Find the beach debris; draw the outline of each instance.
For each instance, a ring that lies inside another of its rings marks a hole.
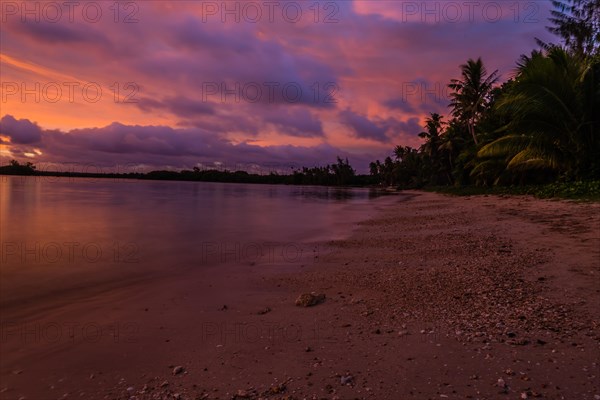
[[[529,344],[530,342],[530,341],[524,338],[520,338],[522,339],[514,340],[509,340],[505,342],[508,344],[518,346],[524,346]]]
[[[185,370],[183,366],[176,366],[175,368],[174,366],[172,373],[173,375],[177,375],[182,373],[186,371]]]
[[[265,308],[257,312],[259,313],[256,314],[260,315],[263,315],[268,313],[272,311],[273,310],[269,307],[265,307]]]
[[[233,397],[233,400],[240,399],[248,399],[256,395],[256,391],[252,389],[248,390],[239,389]]]
[[[276,384],[270,387],[270,388],[266,394],[268,395],[279,394],[283,393],[286,391],[287,387],[285,383],[279,383],[281,384]]]
[[[504,379],[500,378],[499,378],[496,383],[495,386],[496,386],[501,389],[499,393],[508,393],[508,386]]]
[[[340,377],[340,381],[341,385],[350,385],[353,383],[354,379],[355,378],[351,375],[345,375]]]
[[[296,306],[305,307],[309,307],[314,306],[320,304],[324,302],[326,297],[325,294],[319,294],[315,292],[309,293],[303,293],[297,298],[295,302]]]

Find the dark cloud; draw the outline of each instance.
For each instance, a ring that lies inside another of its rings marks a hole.
[[[42,137],[42,130],[37,124],[33,123],[27,119],[16,120],[12,115],[5,115],[0,121],[0,134],[10,137],[11,143],[18,144],[31,144],[39,142]]]
[[[41,139],[34,147],[42,149],[44,156],[41,162],[61,164],[77,163],[89,165],[105,166],[143,164],[153,168],[163,168],[167,166],[178,168],[189,168],[198,164],[210,165],[217,162],[227,165],[256,165],[283,168],[320,165],[333,162],[337,156],[348,157],[358,163],[357,168],[361,170],[368,165],[371,155],[353,155],[339,148],[326,144],[314,146],[299,146],[287,145],[259,146],[244,142],[236,144],[216,136],[210,132],[198,128],[176,129],[164,126],[132,126],[114,123],[104,127],[79,129],[67,132],[56,130],[41,130]],[[7,114],[2,120],[2,128],[5,121],[22,126],[38,126],[27,120],[16,120]],[[10,148],[14,156],[21,156],[27,152],[31,152],[33,148],[23,145]]]
[[[84,25],[66,24],[59,24],[47,22],[31,22],[18,25],[23,28],[22,32],[27,34],[38,40],[53,43],[61,42],[66,43],[73,43],[77,42],[86,44],[93,43],[97,43],[108,44],[108,41],[104,35],[94,30],[90,29],[90,24]]]
[[[381,142],[386,142],[389,140],[386,134],[388,127],[383,124],[379,124],[364,116],[358,114],[348,109],[347,109],[339,113],[341,121],[353,130],[355,136],[360,138],[373,140]]]
[[[157,100],[149,98],[141,98],[136,104],[141,110],[149,112],[156,110],[164,110],[168,111],[174,115],[185,118],[193,118],[199,115],[214,114],[215,112],[214,107],[209,103],[205,101],[195,100],[184,97],[166,97],[161,100]]]
[[[282,133],[297,137],[323,137],[324,135],[323,127],[321,121],[304,108],[282,108],[279,110],[275,110],[264,117],[265,122],[273,124],[275,126],[279,133]]]

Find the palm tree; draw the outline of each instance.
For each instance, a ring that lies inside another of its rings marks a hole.
[[[419,133],[419,137],[426,139],[420,149],[421,154],[425,156],[425,160],[426,164],[429,168],[428,174],[429,182],[432,184],[438,184],[441,175],[447,180],[448,175],[448,168],[445,168],[444,161],[441,157],[440,144],[441,146],[443,133],[442,128],[445,123],[442,116],[436,113],[431,113],[431,116],[426,121],[425,127],[426,131]]]
[[[441,137],[438,149],[446,165],[448,181],[451,185],[455,180],[453,176],[457,173],[456,168],[457,167],[456,160],[459,155],[465,146],[469,139],[465,136],[464,127],[456,119],[452,119],[447,125],[447,127]]]
[[[480,149],[478,155],[484,162],[494,158],[501,158],[505,160],[506,169],[514,171],[549,170],[572,177],[593,176],[599,172],[600,148],[600,124],[597,111],[594,106],[600,104],[600,63],[597,57],[594,61],[587,61],[564,49],[552,46],[547,53],[535,51],[529,56],[522,56],[518,66],[515,82],[508,92],[498,100],[498,111],[506,113],[512,117],[506,128],[507,134]]]
[[[466,124],[467,128],[473,139],[475,145],[478,145],[478,141],[475,131],[475,127],[482,115],[488,107],[489,101],[489,97],[494,85],[498,79],[498,70],[488,75],[480,57],[476,61],[469,59],[466,64],[461,65],[462,75],[462,79],[452,79],[448,87],[455,92],[450,94],[451,98],[452,115],[456,117]]]
[[[443,118],[440,114],[436,113],[431,113],[429,118],[426,119],[426,123],[425,127],[426,131],[419,133],[419,137],[426,139],[425,143],[421,147],[421,151],[429,156],[433,160],[437,159],[438,152],[440,143],[440,139],[442,132],[442,125],[445,124],[442,120]]]
[[[554,8],[551,12],[552,17],[548,20],[554,25],[547,28],[549,31],[562,38],[566,47],[580,57],[590,56],[599,52],[600,48],[600,0],[552,0],[552,4]],[[535,40],[545,49],[548,50],[554,45],[545,43],[538,39]]]

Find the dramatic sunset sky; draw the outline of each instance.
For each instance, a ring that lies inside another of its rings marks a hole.
[[[489,71],[499,69],[503,80],[510,77],[518,56],[536,47],[534,37],[554,40],[545,30],[549,7],[547,1],[329,1],[215,2],[193,1],[12,2],[2,0],[1,43],[0,163],[14,158],[42,165],[73,163],[97,165],[101,167],[184,168],[222,164],[232,169],[288,169],[292,166],[321,165],[335,161],[336,155],[347,157],[355,168],[364,173],[369,161],[387,156],[396,144],[419,146],[418,134],[429,111],[448,115],[446,83],[460,74],[458,66],[470,58],[482,57]]]

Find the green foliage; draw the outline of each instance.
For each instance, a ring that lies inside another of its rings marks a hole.
[[[452,79],[448,87],[454,91],[450,94],[451,98],[452,115],[467,126],[475,144],[478,145],[478,139],[475,130],[476,125],[488,109],[491,101],[491,96],[493,85],[498,81],[498,69],[489,75],[480,57],[476,61],[469,59],[466,64],[461,65],[461,79]]]
[[[511,117],[510,122],[505,127],[507,134],[482,147],[477,154],[483,164],[493,159],[497,164],[501,158],[505,163],[506,169],[521,177],[526,173],[534,171],[550,176],[554,174],[572,177],[592,177],[598,175],[598,160],[600,156],[600,142],[598,136],[598,117],[593,109],[595,104],[600,104],[600,81],[594,77],[598,70],[598,62],[584,60],[574,56],[563,49],[555,47],[545,54],[535,50],[530,57],[523,56],[519,65],[519,72],[513,85],[499,100],[496,108],[497,112]],[[501,174],[497,174],[498,180]]]
[[[451,80],[451,119],[445,123],[439,114],[432,114],[426,122],[425,131],[418,135],[425,141],[418,150],[397,146],[395,152],[396,160],[372,163],[371,173],[381,184],[411,187],[448,185],[450,191],[494,191],[516,193],[520,190],[540,196],[594,196],[597,190],[597,183],[590,183],[600,175],[600,0],[552,0],[553,7],[549,30],[563,39],[565,47],[540,42],[542,49],[534,51],[528,56],[523,55],[518,62],[514,78],[499,86],[494,85],[498,79],[497,70],[488,75],[481,59],[470,59],[460,67],[461,78]]]
[[[491,187],[465,186],[466,187],[432,186],[423,188],[428,191],[461,196],[486,195],[531,195],[537,198],[548,199],[552,198],[591,201],[600,201],[600,181],[577,181],[573,182],[558,182],[542,185],[497,186]]]
[[[561,38],[568,49],[576,55],[585,57],[587,55],[598,55],[600,48],[600,0],[551,0],[554,8],[551,12],[552,17],[548,20],[553,24],[547,29]],[[538,40],[543,47],[546,49],[554,45],[544,43]]]

